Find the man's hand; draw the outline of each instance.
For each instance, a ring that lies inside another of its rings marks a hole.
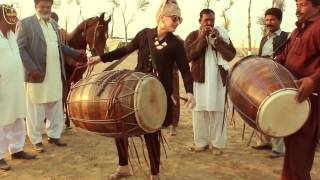
[[[307,77],[300,79],[297,81],[297,84],[299,88],[298,90],[297,101],[300,103],[307,99],[310,96],[314,89],[314,82],[311,78]]]
[[[187,97],[188,101],[185,103],[185,105],[189,110],[192,110],[195,106],[196,104],[195,99],[192,93],[187,93]]]
[[[86,50],[80,49],[82,50],[79,50],[80,55],[79,59],[83,59],[87,58],[86,54]]]
[[[88,63],[80,62],[76,62],[75,65],[75,67],[81,67],[86,65]]]
[[[88,66],[97,64],[102,61],[101,60],[100,56],[95,56],[88,58],[87,66],[88,64]]]
[[[35,81],[40,80],[41,76],[41,73],[37,70],[33,70],[33,71],[29,73],[29,78]]]

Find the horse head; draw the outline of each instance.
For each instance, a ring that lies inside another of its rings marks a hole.
[[[105,18],[105,13],[103,13],[99,16],[101,17],[97,17],[93,18],[91,24],[89,21],[85,28],[85,37],[86,41],[88,44],[92,55],[98,55],[103,54],[105,49],[106,43],[106,41],[108,37],[108,25],[111,20],[111,15],[106,21]]]

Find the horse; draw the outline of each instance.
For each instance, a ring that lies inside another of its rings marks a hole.
[[[111,16],[109,16],[108,20],[105,20],[105,13],[103,13],[98,17],[92,17],[87,19],[82,22],[69,34],[64,30],[60,28],[60,37],[62,41],[67,45],[75,49],[86,49],[88,45],[90,51],[92,55],[98,55],[103,54],[105,49],[106,43],[108,36],[108,25],[111,20]],[[85,64],[87,61],[87,59],[72,60],[70,57],[65,57],[66,61],[65,62],[66,75],[67,80],[64,84],[64,88],[63,99],[65,107],[66,107],[66,100],[72,83],[75,83],[81,79],[83,75],[87,68],[80,68],[80,69],[73,65],[68,64],[67,62],[79,62]],[[66,124],[67,128],[70,127],[70,121],[66,110]]]

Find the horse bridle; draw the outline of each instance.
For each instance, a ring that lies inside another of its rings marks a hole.
[[[98,30],[98,28],[104,27],[104,25],[100,25],[99,22],[99,20],[96,25],[94,30],[94,34],[93,39],[91,43],[92,43],[92,47],[90,47],[90,43],[88,41],[89,47],[89,51],[90,51],[92,55],[96,55],[96,37],[97,39],[96,35]],[[88,21],[91,19],[89,19],[85,21],[84,31],[83,31],[82,35],[85,39],[87,35],[87,27]]]

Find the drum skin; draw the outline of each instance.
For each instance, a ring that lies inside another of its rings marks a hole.
[[[296,90],[297,88],[295,83],[295,79],[292,75],[286,68],[270,59],[257,56],[249,56],[242,59],[234,65],[228,76],[228,85],[227,85],[229,97],[233,104],[235,109],[244,120],[247,123],[252,127],[267,135],[275,137],[276,135],[261,131],[261,128],[258,127],[257,120],[258,113],[265,100],[273,94],[280,91],[285,89]],[[301,128],[297,127],[299,129]]]
[[[166,96],[165,91],[160,81],[151,75],[138,72],[128,71],[125,75],[119,71],[108,71],[90,76],[81,80],[72,86],[67,99],[67,106],[69,117],[76,127],[100,134],[105,136],[112,137],[137,136],[157,131],[161,126],[165,118],[167,107]],[[120,80],[118,76],[122,76]],[[102,94],[98,95],[99,91]],[[105,88],[103,85],[105,83]]]

